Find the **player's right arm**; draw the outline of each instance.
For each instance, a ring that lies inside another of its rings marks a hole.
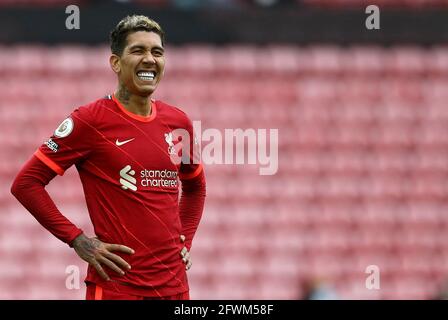
[[[87,158],[90,152],[94,127],[90,125],[87,110],[77,110],[55,130],[52,137],[38,149],[29,161],[25,164],[16,177],[11,188],[11,192],[18,200],[36,219],[43,226],[59,239],[73,247],[79,256],[93,266],[104,279],[110,279],[101,265],[105,265],[120,274],[125,270],[130,269],[129,264],[111,251],[119,251],[132,254],[132,249],[121,245],[104,243],[96,238],[89,238],[60,212],[47,192],[44,187],[58,174],[63,175],[64,171],[72,165]]]
[[[35,217],[37,221],[55,236],[62,241],[70,245],[73,240],[83,232],[65,217],[60,212],[45,189],[45,187],[57,174],[48,167],[35,156],[33,155],[31,159],[27,161],[17,175],[11,187],[11,192],[24,207]]]

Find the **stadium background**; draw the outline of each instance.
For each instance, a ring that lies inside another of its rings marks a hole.
[[[305,299],[313,289],[318,297],[336,297],[344,299],[431,299],[443,297],[448,271],[447,195],[448,93],[447,1],[427,0],[405,0],[371,1],[381,8],[381,29],[368,31],[364,23],[366,2],[361,0],[245,1],[172,1],[166,0],[114,1],[0,0],[0,137],[2,148],[0,156],[0,299],[84,299],[84,278],[86,266],[73,251],[50,234],[11,196],[9,189],[15,175],[21,166],[73,108],[110,93],[115,89],[115,78],[108,66],[107,32],[127,13],[143,13],[160,21],[167,33],[167,72],[154,97],[182,107],[193,120],[202,120],[202,128],[279,128],[279,170],[275,176],[259,176],[257,165],[207,165],[206,169],[208,193],[204,215],[192,249],[193,267],[189,273],[192,299]],[[93,236],[77,172],[72,167],[64,176],[55,178],[47,189],[63,213]],[[81,11],[80,30],[66,30],[65,6],[76,3]],[[81,269],[81,290],[66,289],[66,268],[72,264]],[[380,268],[380,290],[366,290],[366,268],[371,264]]]

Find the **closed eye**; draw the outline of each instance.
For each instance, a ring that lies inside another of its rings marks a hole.
[[[164,55],[164,52],[160,50],[157,50],[153,52],[153,55],[157,57],[160,57]]]

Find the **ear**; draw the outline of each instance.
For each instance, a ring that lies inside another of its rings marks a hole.
[[[118,55],[112,54],[109,59],[109,62],[112,70],[117,74],[120,72],[121,68],[120,61],[120,57]]]

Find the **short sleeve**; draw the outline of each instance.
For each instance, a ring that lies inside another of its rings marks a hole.
[[[200,145],[194,132],[193,126],[191,120],[187,117],[187,122],[186,129],[190,138],[189,141],[190,145],[188,157],[183,156],[181,165],[180,169],[179,178],[182,180],[186,180],[194,178],[200,174],[203,169],[201,162],[200,149]]]
[[[92,133],[93,129],[87,108],[79,108],[74,111],[57,127],[52,136],[41,145],[34,155],[59,175],[63,175],[66,170],[72,165],[84,160],[88,157],[92,149]]]

